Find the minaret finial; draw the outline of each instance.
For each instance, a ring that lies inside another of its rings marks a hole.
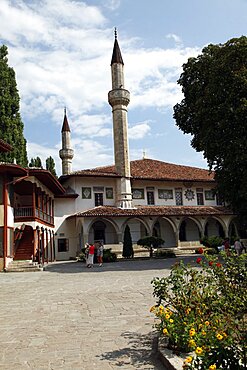
[[[115,40],[117,40],[117,28],[115,26],[114,30]]]
[[[64,115],[66,115],[66,105],[64,108]]]

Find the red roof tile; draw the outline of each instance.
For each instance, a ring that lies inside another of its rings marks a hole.
[[[140,206],[136,208],[130,209],[123,209],[115,207],[109,206],[100,206],[81,212],[75,214],[68,217],[68,218],[75,217],[124,217],[153,216],[204,216],[202,215],[209,216],[223,215],[225,214],[229,215],[234,213],[230,209],[225,207],[219,206]]]
[[[131,175],[132,179],[154,180],[181,181],[214,181],[214,173],[207,170],[189,166],[179,165],[151,159],[142,159],[130,162]],[[120,176],[116,171],[114,164],[113,166],[107,166],[73,172],[69,176],[75,176],[116,177]],[[68,177],[68,176],[62,176],[61,180]]]

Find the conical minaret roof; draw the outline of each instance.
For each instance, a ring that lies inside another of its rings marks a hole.
[[[66,111],[66,107],[64,110],[64,119],[62,128],[61,132],[69,131],[70,133],[70,129],[69,124],[67,118]]]
[[[115,28],[115,39],[113,51],[111,63],[111,67],[113,63],[119,63],[123,65],[124,65],[120,49],[117,39],[117,32]]]

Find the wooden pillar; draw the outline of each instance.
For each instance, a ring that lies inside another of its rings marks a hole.
[[[36,229],[37,233],[37,241],[38,251],[37,249],[38,257],[38,262],[40,265],[41,261],[41,257],[40,259],[41,255],[41,250],[40,235],[40,229],[38,228]]]
[[[53,256],[53,261],[57,260],[56,259],[55,246],[55,242],[54,231],[52,231],[52,242]]]
[[[45,234],[46,238],[46,244],[45,248],[46,252],[46,261],[47,265],[49,261],[49,256],[48,241],[48,231],[46,228],[45,232],[46,236]]]
[[[45,256],[44,255],[45,252],[44,247],[45,237],[44,233],[44,229],[42,226],[41,230],[42,234],[41,235],[41,249],[42,261],[42,265],[44,265]]]
[[[36,195],[35,193],[36,189],[36,185],[37,184],[33,183],[32,190],[32,213],[34,218],[36,215]]]

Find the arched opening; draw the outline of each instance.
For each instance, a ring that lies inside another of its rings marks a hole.
[[[209,218],[206,223],[204,231],[204,235],[208,237],[217,236],[222,237],[220,238],[225,238],[225,234],[224,229],[222,225],[218,220],[213,218]]]
[[[237,238],[238,236],[238,232],[236,224],[232,221],[229,226],[229,229],[228,234],[230,239],[233,240]]]
[[[199,228],[197,224],[193,219],[189,218],[187,218],[181,222],[179,230],[179,239],[181,242],[188,241],[196,241],[200,240],[201,236],[201,233]]]
[[[105,245],[105,231],[106,227],[105,223],[101,221],[98,221],[94,223],[92,227],[93,228],[94,236],[94,241],[102,241]]]
[[[171,224],[168,220],[164,218],[160,218],[160,219],[156,221],[153,227],[152,234],[154,236],[162,238],[164,240],[164,244],[162,244],[166,247],[172,247],[176,246],[176,242],[175,233]]]
[[[123,225],[123,229],[122,236],[122,238],[124,234],[124,230],[127,224],[129,225],[132,241],[134,243],[135,243],[140,239],[146,236],[150,235],[149,232],[149,231],[145,223],[142,219],[136,218],[132,218],[134,219],[128,219],[126,223]]]
[[[100,241],[104,243],[105,244],[114,244],[118,243],[118,239],[115,227],[112,223],[106,220],[102,221],[103,220],[96,220],[91,226],[89,230],[88,241],[89,243],[93,243],[96,241]]]

